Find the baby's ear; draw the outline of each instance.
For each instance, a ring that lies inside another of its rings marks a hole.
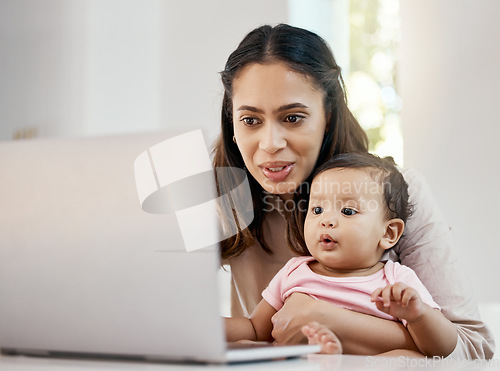
[[[381,239],[379,245],[382,248],[386,250],[392,248],[398,241],[402,235],[404,230],[404,224],[403,220],[398,218],[394,218],[386,222],[386,226],[385,233]]]

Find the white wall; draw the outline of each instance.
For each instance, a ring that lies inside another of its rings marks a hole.
[[[500,291],[497,286],[500,279],[500,257],[499,238],[496,234],[500,220],[500,199],[498,195],[500,184],[499,168],[500,148],[498,144],[500,136],[499,100],[500,72],[500,29],[498,22],[500,3],[496,0],[403,0],[401,4],[402,30],[401,54],[399,75],[400,89],[404,107],[402,113],[405,159],[405,166],[417,168],[426,176],[435,196],[452,228],[456,244],[459,249],[463,263],[475,288],[478,299],[482,302],[500,301]]]
[[[35,128],[38,136],[73,136],[110,134],[162,130],[170,127],[207,128],[208,135],[217,132],[222,89],[218,72],[223,69],[226,58],[246,33],[260,24],[286,22],[288,18],[288,0],[257,0],[249,2],[226,0],[203,1],[195,2],[170,0],[1,0],[0,6],[0,140],[10,140],[16,130]]]
[[[93,135],[157,130],[161,128],[160,106],[162,98],[160,94],[161,58],[161,48],[164,37],[161,23],[164,15],[160,0],[137,1],[133,0],[86,0],[86,11],[84,27],[85,47],[83,74],[85,83],[84,102],[84,111],[85,115],[83,124],[75,134]]]
[[[74,132],[83,122],[83,73],[85,46],[83,42],[84,21],[86,13],[84,3],[77,0],[54,0],[48,1],[26,0],[1,0],[0,8],[0,140],[10,139],[16,130],[31,128],[36,129],[40,135],[57,132],[61,134]]]

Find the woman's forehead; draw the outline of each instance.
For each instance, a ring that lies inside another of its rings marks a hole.
[[[294,70],[283,62],[272,62],[268,63],[252,63],[245,66],[238,73],[233,83],[233,98],[240,93],[250,93],[253,88],[269,90],[279,89],[285,87],[289,89],[282,92],[284,93],[291,92],[290,89],[297,89],[301,92],[313,91],[314,92],[319,92],[314,83],[312,78]]]

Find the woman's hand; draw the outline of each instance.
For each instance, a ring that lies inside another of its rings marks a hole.
[[[295,344],[308,342],[302,331],[302,327],[312,321],[316,321],[321,322],[320,315],[316,309],[315,311],[315,304],[319,303],[319,301],[313,299],[308,295],[300,293],[293,293],[285,302],[283,306],[272,318],[273,327],[272,336],[279,344]]]
[[[285,302],[284,306],[272,318],[273,327],[272,336],[278,343],[287,344],[306,343],[306,338],[302,332],[302,327],[310,322],[315,321],[325,326],[335,333],[341,342],[344,353],[349,354],[374,355],[397,349],[406,349],[419,351],[406,328],[400,323],[356,312],[336,306],[325,301],[313,299],[306,294],[294,293]]]

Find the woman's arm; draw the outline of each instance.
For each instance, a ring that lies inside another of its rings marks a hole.
[[[261,300],[250,317],[225,318],[226,336],[227,341],[231,342],[241,340],[266,341],[273,341],[271,334],[273,326],[271,320],[272,316],[277,312],[266,300]]]
[[[373,355],[398,349],[418,350],[409,333],[404,326],[400,323],[371,316],[341,308],[327,302],[313,299],[307,295],[299,293],[294,293],[286,301],[282,309],[273,316],[272,321],[274,326],[272,335],[278,343],[290,344],[304,342],[305,338],[301,331],[301,327],[312,321],[316,321],[330,328],[338,337],[341,341],[344,353],[350,354]]]

